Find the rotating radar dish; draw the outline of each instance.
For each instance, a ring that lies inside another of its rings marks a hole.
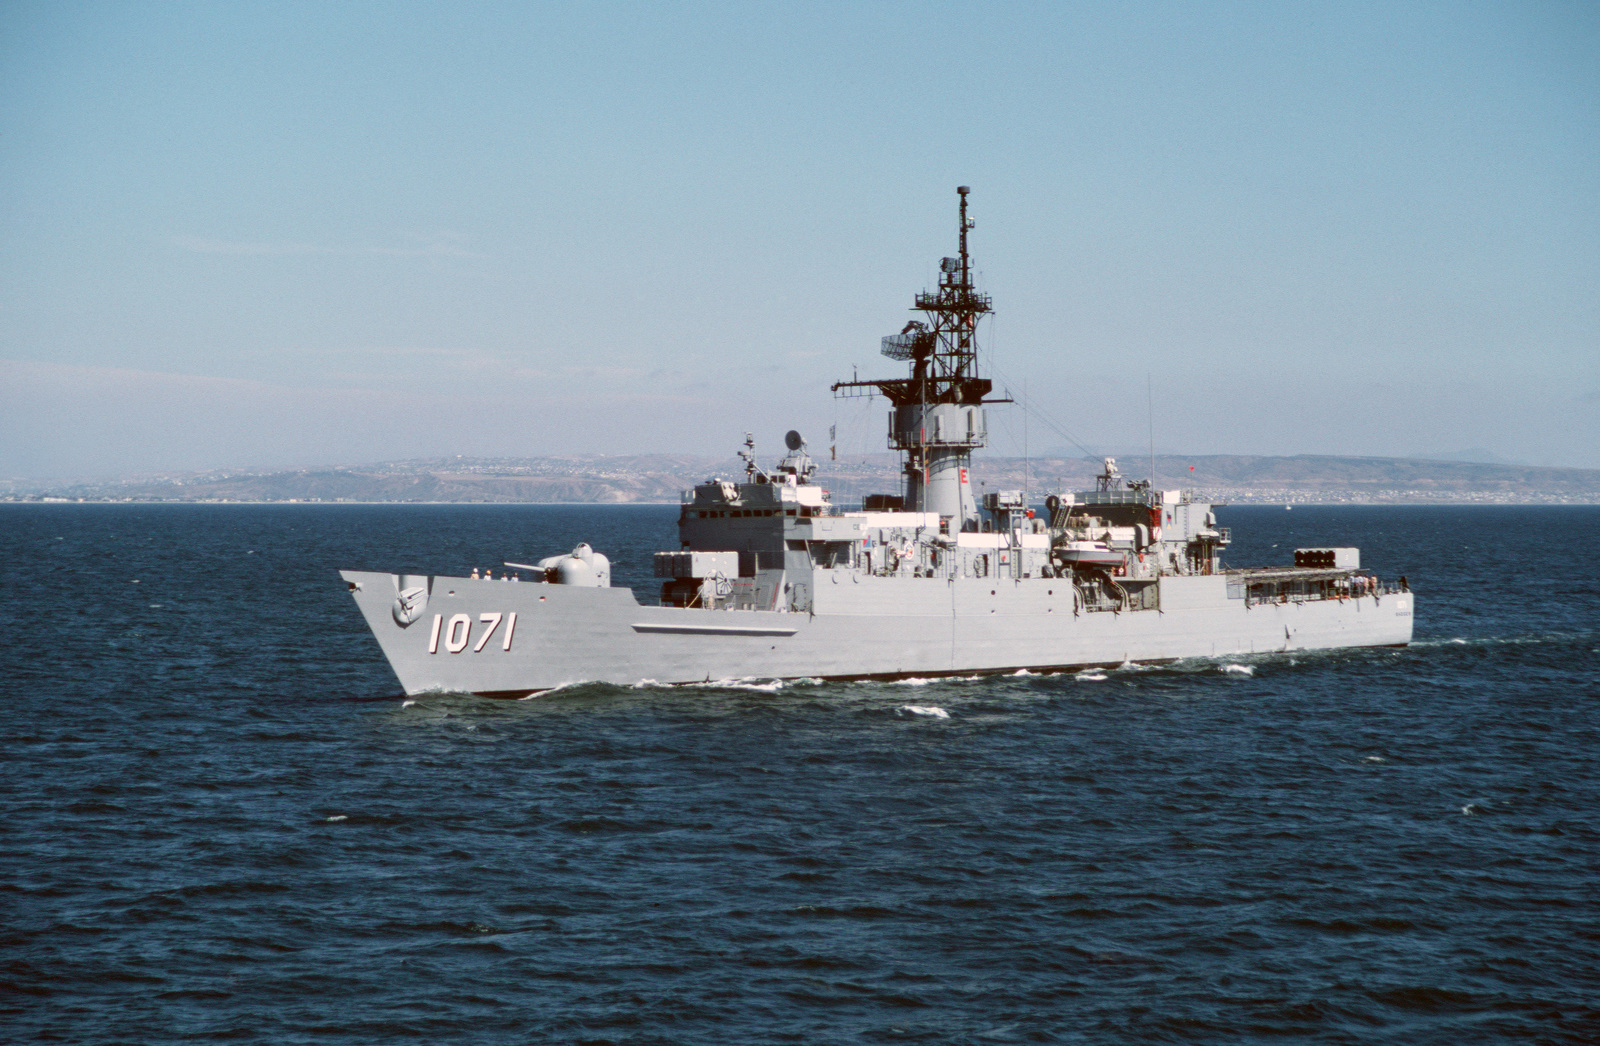
[[[804,444],[804,441],[800,433],[796,430],[790,430],[785,437],[785,444],[790,451],[799,451]]]

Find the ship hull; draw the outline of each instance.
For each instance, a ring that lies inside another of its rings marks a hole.
[[[1163,577],[1156,610],[1087,611],[1063,579],[888,578],[843,571],[815,580],[811,613],[642,606],[629,590],[443,577],[421,578],[345,570],[342,575],[407,695],[439,690],[515,697],[585,681],[673,684],[737,678],[897,678],[1075,668],[1303,650],[1406,645],[1411,641],[1414,603],[1411,592],[1266,604],[1231,597],[1224,576]],[[420,608],[413,592],[402,613],[396,609],[403,581],[409,594],[420,586],[427,596]]]

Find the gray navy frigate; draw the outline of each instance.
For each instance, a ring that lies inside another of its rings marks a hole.
[[[1296,549],[1294,566],[1224,569],[1221,556],[1231,540],[1209,503],[1121,476],[1109,458],[1093,490],[1051,494],[1038,512],[1021,491],[994,491],[976,499],[970,475],[971,453],[987,443],[987,404],[1005,403],[979,369],[977,326],[993,305],[974,285],[968,247],[967,187],[959,187],[959,253],[942,261],[938,286],[915,297],[920,318],[881,342],[883,355],[910,365],[904,377],[836,383],[835,395],[881,395],[889,402],[888,443],[904,457],[904,489],[842,509],[814,479],[816,467],[797,432],[787,434],[788,455],[772,471],[759,466],[747,435],[742,477],[712,478],[683,493],[678,548],[655,554],[660,599],[642,604],[631,589],[610,586],[609,560],[587,545],[531,564],[508,561],[502,578],[341,572],[407,695],[436,690],[517,697],[583,681],[681,683],[746,678],[898,678],[1061,670],[1269,652],[1409,644],[1413,628],[1413,595],[1362,570],[1357,548]]]

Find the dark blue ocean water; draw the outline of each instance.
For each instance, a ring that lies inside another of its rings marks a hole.
[[[649,552],[673,545],[673,508],[0,506],[0,708],[0,1038],[7,1041],[349,1043],[437,1042],[744,1043],[1591,1042],[1600,1030],[1600,508],[1231,508],[1235,563],[1286,562],[1294,545],[1355,544],[1384,577],[1407,574],[1418,596],[1417,644],[1408,649],[1185,663],[1160,669],[930,683],[576,687],[522,703],[440,695],[406,703],[336,574],[336,567],[458,571],[558,552],[585,538],[614,557],[618,582],[650,593]]]

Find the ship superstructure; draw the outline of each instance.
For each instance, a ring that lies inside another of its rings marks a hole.
[[[986,445],[986,405],[1007,402],[980,373],[976,331],[992,300],[973,286],[967,187],[959,187],[959,254],[942,260],[938,289],[917,294],[914,308],[924,316],[881,342],[884,356],[910,364],[907,377],[837,382],[836,395],[881,394],[890,404],[888,443],[904,455],[904,489],[841,509],[815,480],[816,468],[798,431],[786,435],[787,454],[773,470],[763,469],[747,433],[742,477],[714,477],[685,492],[679,511],[679,548],[655,554],[660,599],[651,606],[609,583],[609,562],[588,546],[532,564],[507,562],[504,576],[460,578],[346,571],[342,573],[407,693],[442,690],[516,696],[582,681],[678,683],[731,678],[873,678],[1061,669],[1274,651],[1407,644],[1412,635],[1413,603],[1406,586],[1386,585],[1361,568],[1357,549],[1301,549],[1295,566],[1224,570],[1221,557],[1230,540],[1209,503],[1121,476],[1113,458],[1105,459],[1094,490],[1053,493],[1037,508],[1023,491],[995,491],[975,500],[970,475],[972,451]]]

